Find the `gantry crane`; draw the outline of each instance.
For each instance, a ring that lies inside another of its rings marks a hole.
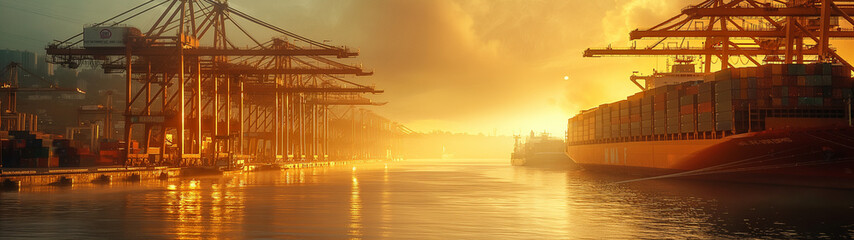
[[[695,5],[683,9],[680,14],[650,28],[645,30],[635,30],[630,33],[630,40],[653,39],[654,43],[645,47],[587,49],[584,53],[584,57],[613,56],[617,55],[628,56],[656,55],[661,56],[700,56],[704,62],[704,72],[711,73],[713,61],[718,59],[721,69],[735,67],[731,61],[733,57],[745,58],[746,64],[759,65],[763,62],[770,63],[838,62],[851,68],[851,64],[842,59],[830,45],[828,40],[838,38],[854,38],[854,20],[851,16],[854,12],[854,1],[844,0],[771,0],[767,1],[753,0],[707,0]]]
[[[86,93],[77,88],[63,88],[25,68],[16,62],[11,62],[3,68],[3,75],[0,75],[0,92],[6,93],[5,104],[0,105],[0,130],[6,131],[19,130],[38,131],[37,116],[32,114],[20,113],[17,109],[17,93],[22,92],[69,92]],[[19,82],[19,70],[23,71],[42,82],[46,87],[20,87]]]
[[[85,62],[99,63],[106,73],[125,72],[126,96],[124,137],[129,164],[138,165],[152,164],[150,155],[158,155],[172,165],[185,166],[235,166],[250,158],[259,161],[294,161],[313,160],[327,156],[326,138],[328,105],[319,104],[338,95],[383,92],[373,88],[343,80],[339,76],[368,76],[373,74],[358,66],[333,60],[355,57],[359,54],[345,47],[334,46],[292,33],[233,8],[224,0],[151,0],[107,20],[86,28],[84,32],[66,40],[53,43],[46,49],[53,62],[74,68]],[[165,6],[166,10],[157,15],[155,23],[143,31],[120,25],[128,20]],[[244,24],[250,24],[264,29],[266,34],[274,36],[266,42],[248,31]],[[134,149],[130,143],[140,139],[141,149]],[[115,40],[113,32],[122,32],[122,36]],[[239,47],[245,43],[251,43],[253,47]]]

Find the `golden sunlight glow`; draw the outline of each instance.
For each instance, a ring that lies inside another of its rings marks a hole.
[[[199,181],[197,180],[191,180],[188,185],[188,188],[191,189],[197,189],[199,184]]]
[[[349,231],[350,239],[362,239],[362,217],[361,212],[362,208],[362,204],[360,196],[360,190],[358,180],[355,171],[352,175],[352,179],[350,205],[350,218]],[[353,169],[355,170],[355,166]]]
[[[380,204],[380,208],[381,230],[381,236],[385,238],[391,237],[388,231],[389,227],[392,223],[392,216],[391,211],[389,205],[391,205],[389,183],[389,179],[388,164],[385,164],[385,170],[383,176],[383,185],[381,199]]]

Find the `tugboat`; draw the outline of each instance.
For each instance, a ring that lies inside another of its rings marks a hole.
[[[521,136],[518,135],[514,136],[515,141],[514,150],[511,154],[511,164],[515,166],[554,166],[572,164],[572,162],[565,153],[566,144],[562,139],[550,137],[547,132],[543,132],[538,136],[532,130],[524,143],[521,140]]]

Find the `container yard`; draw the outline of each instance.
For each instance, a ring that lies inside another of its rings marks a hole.
[[[29,64],[21,65],[15,61],[30,61],[13,54],[0,79],[4,95],[0,128],[2,152],[0,176],[22,175],[21,168],[45,174],[50,169],[74,168],[95,171],[103,167],[132,169],[155,167],[184,168],[203,168],[218,171],[234,171],[258,165],[282,166],[305,163],[400,158],[399,138],[413,132],[404,126],[360,107],[384,105],[370,99],[367,95],[384,93],[379,89],[347,79],[362,76],[371,76],[373,72],[344,60],[358,56],[359,52],[343,46],[334,46],[295,34],[229,6],[225,1],[148,1],[114,16],[102,16],[104,21],[79,27],[83,31],[73,36],[54,36],[59,39],[46,46],[44,62],[74,71],[82,66],[97,67],[107,74],[121,76],[121,88],[105,88],[85,96],[102,95],[100,103],[75,106],[78,116],[59,116],[78,120],[67,125],[48,125],[53,129],[65,130],[41,131],[37,114],[18,110],[17,105],[30,99],[51,98],[51,92],[86,95],[78,88],[64,88],[45,78]],[[140,15],[155,17],[149,26],[130,25]],[[230,39],[245,39],[255,44],[249,46],[235,45]],[[267,41],[257,41],[257,35],[276,35]],[[243,26],[251,26],[256,30],[248,31]],[[49,111],[67,110],[52,107]]]

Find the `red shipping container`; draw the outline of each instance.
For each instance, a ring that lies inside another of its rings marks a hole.
[[[685,89],[684,95],[697,95],[699,90],[697,85],[693,85],[695,86],[690,86]]]
[[[630,122],[640,122],[641,120],[641,115],[639,114],[631,114],[630,120],[632,121]]]
[[[99,153],[100,157],[103,158],[116,158],[120,155],[119,154],[117,150],[101,150]]]
[[[770,88],[772,85],[771,79],[767,78],[759,78],[761,79],[757,79],[757,87],[760,88]]]
[[[700,113],[712,112],[712,110],[713,106],[711,102],[706,102],[704,103],[699,103],[697,106],[697,112]]]
[[[730,69],[731,77],[731,78],[736,79],[741,77],[739,69]]]
[[[59,166],[58,162],[59,164],[58,158],[54,157],[52,158],[37,158],[32,160],[35,160],[37,163],[37,167],[42,168],[54,167],[58,167]]]
[[[78,154],[83,155],[87,155],[91,153],[90,150],[90,148],[86,147],[82,148],[78,148],[77,150]]]
[[[100,142],[100,150],[117,150],[121,147],[123,146],[117,142]]]
[[[682,106],[680,109],[680,114],[682,115],[693,114],[694,112],[694,105],[685,105],[687,106]]]
[[[784,84],[784,80],[783,76],[775,75],[771,78],[772,87],[773,86],[783,86]]]
[[[798,76],[787,76],[783,79],[786,79],[786,85],[792,86],[796,86],[797,84],[797,82]]]
[[[761,78],[765,78],[769,76],[770,69],[769,68],[767,65],[762,65],[758,67],[757,68],[756,73],[757,77]]]
[[[774,75],[783,75],[787,74],[787,70],[788,70],[787,66],[783,64],[774,64],[770,66],[771,68],[771,74]]]

